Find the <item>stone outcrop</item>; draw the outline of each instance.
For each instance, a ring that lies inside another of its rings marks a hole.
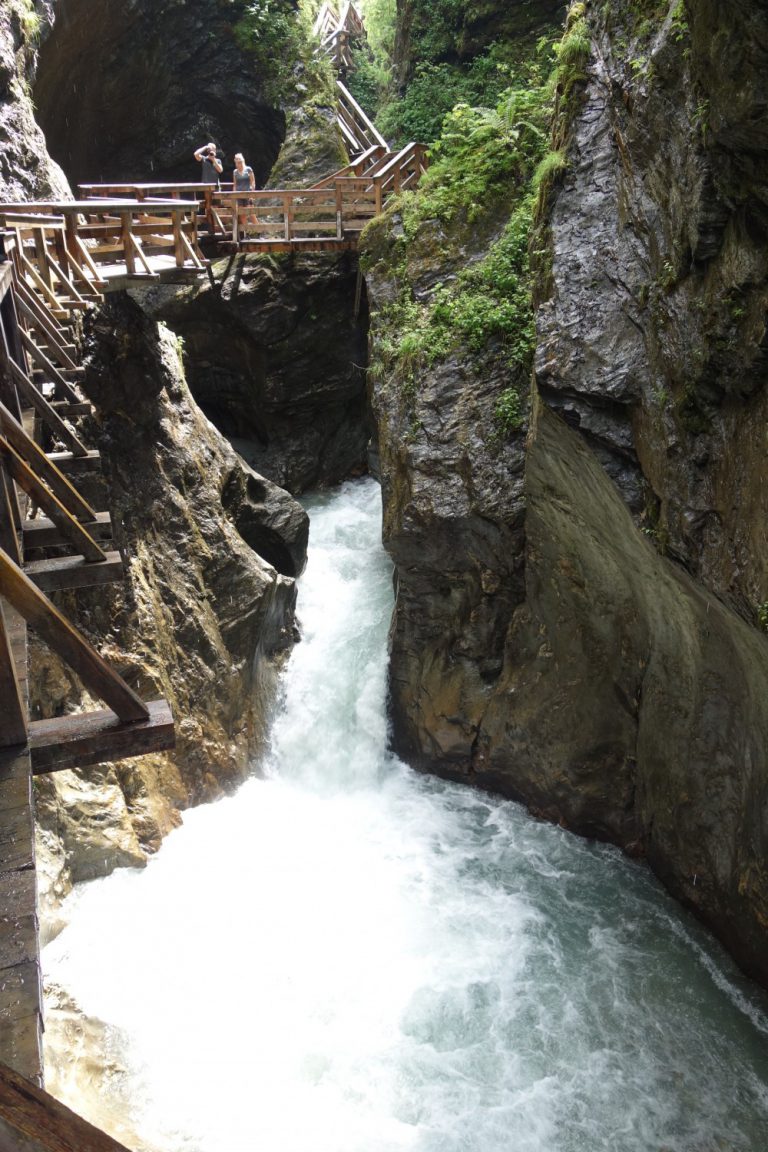
[[[363,294],[360,316],[355,315],[357,260],[352,254],[319,254],[278,258],[243,256],[215,262],[211,279],[183,289],[168,288],[132,290],[146,312],[161,318],[181,337],[188,382],[196,400],[219,429],[233,441],[256,470],[292,492],[336,483],[365,467],[370,428],[365,380],[367,314]]]
[[[57,834],[64,856],[54,842],[46,865],[54,895],[73,881],[105,873],[118,864],[139,864],[178,818],[178,809],[230,790],[248,774],[268,720],[276,671],[293,637],[294,579],[304,567],[308,519],[296,501],[245,465],[195,405],[185,383],[177,337],[153,322],[126,296],[117,293],[87,319],[85,391],[96,406],[89,439],[101,449],[106,484],[102,491],[83,489],[101,507],[108,497],[117,543],[126,558],[126,583],[109,591],[72,594],[68,608],[81,627],[146,700],[162,695],[171,701],[177,725],[177,750],[87,771],[87,783],[62,772],[41,785],[38,806],[41,830]],[[49,714],[71,703],[77,690],[54,658],[40,649],[33,671],[33,706]]]
[[[611,839],[647,859],[672,891],[697,911],[753,975],[768,982],[768,834],[763,816],[768,798],[768,644],[760,626],[768,613],[765,465],[767,247],[765,145],[767,15],[744,1],[728,7],[702,0],[686,4],[611,4],[590,12],[592,49],[582,98],[574,99],[567,168],[546,220],[553,264],[538,312],[533,417],[527,428],[500,443],[493,435],[493,411],[506,381],[492,354],[456,356],[421,372],[406,404],[397,380],[379,380],[373,394],[379,419],[387,544],[397,567],[397,602],[391,635],[392,708],[396,745],[415,765],[518,797],[536,811],[585,834]],[[374,352],[388,304],[399,291],[381,258],[369,276]],[[413,298],[423,301],[439,278],[419,240],[409,251],[406,265]],[[402,232],[393,216],[390,243],[402,244]],[[463,258],[477,258],[470,235]]]

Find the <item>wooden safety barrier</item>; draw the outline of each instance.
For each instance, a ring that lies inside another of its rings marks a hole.
[[[388,148],[388,145],[373,123],[349,91],[341,80],[337,80],[337,115],[339,126],[349,154],[353,156],[363,153],[376,144]]]
[[[41,588],[80,587],[122,578],[120,553],[106,551],[102,544],[108,514],[96,512],[28,430],[25,410],[33,411],[54,442],[62,443],[72,459],[88,457],[88,450],[30,373],[29,363],[38,364],[55,396],[57,386],[64,389],[69,403],[80,399],[62,371],[79,372],[57,320],[45,316],[45,309],[29,286],[26,263],[12,263],[28,229],[25,224],[16,230],[16,241],[5,239],[6,264],[0,265],[0,606],[4,599],[78,675],[90,692],[109,705],[117,724],[151,723],[160,748],[172,742],[172,724],[157,724],[159,712],[151,719],[150,709],[64,617]],[[0,721],[0,747],[29,742],[34,747],[34,725],[25,724],[23,733],[18,722],[24,710],[20,692],[12,690],[16,673],[6,643],[0,643],[0,681],[12,715],[7,727]],[[58,545],[66,545],[69,554],[24,563],[26,505],[43,512]],[[42,331],[68,369],[57,369],[29,333]],[[57,260],[48,286],[60,305],[64,268]],[[40,235],[62,236],[61,226],[35,220],[31,228]],[[38,270],[46,268],[46,255],[39,247],[36,256]],[[104,751],[110,746],[109,737],[96,741]],[[121,734],[121,749],[129,749],[131,741]],[[139,740],[142,753],[147,747],[146,731]],[[90,529],[99,524],[98,538]],[[61,744],[67,742],[63,725]]]
[[[68,323],[79,304],[98,297],[100,277],[75,259],[65,217],[5,211],[6,232],[0,234],[0,911],[0,1060],[32,1083],[42,1085],[42,1004],[35,874],[33,775],[131,757],[174,746],[174,721],[167,700],[144,701],[51,600],[48,593],[120,580],[124,576],[120,552],[109,549],[111,522],[108,512],[95,510],[66,473],[79,464],[91,467],[97,458],[65,417],[91,408],[76,391],[82,373]],[[72,669],[85,689],[107,707],[41,720],[30,720],[27,675],[27,624]],[[41,1146],[26,1139],[32,1130],[24,1128],[24,1147],[64,1148],[58,1127],[55,1141]],[[0,1146],[11,1131],[5,1112],[0,1117]],[[83,1126],[71,1132],[95,1148]]]
[[[336,71],[344,75],[355,68],[355,63],[352,49],[354,42],[365,38],[365,29],[361,18],[351,1],[347,0],[338,11],[331,3],[323,3],[317,15],[313,28],[313,34],[319,42],[318,50],[329,57]]]
[[[198,247],[198,200],[183,200],[168,193],[165,198],[124,199],[101,197],[71,202],[38,202],[25,205],[0,204],[0,226],[16,229],[19,271],[29,286],[39,293],[44,303],[56,312],[69,308],[86,308],[89,299],[98,298],[110,282],[123,278],[158,279],[163,271],[202,273],[207,265]]]

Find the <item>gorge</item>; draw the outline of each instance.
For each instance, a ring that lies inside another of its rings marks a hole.
[[[103,916],[108,884],[126,895],[125,919],[173,900],[164,877],[213,845],[231,863],[218,885],[247,887],[257,924],[286,947],[263,955],[258,931],[242,946],[242,907],[206,911],[219,930],[207,958],[239,967],[201,997],[204,1012],[237,1019],[246,994],[258,1005],[246,1029],[268,1034],[252,1066],[247,1049],[204,1077],[231,1076],[245,1097],[249,1074],[270,1084],[260,1141],[270,1147],[495,1149],[513,1140],[533,1152],[604,1149],[758,1152],[766,1118],[765,1001],[687,913],[716,935],[748,978],[768,982],[768,564],[766,564],[766,164],[768,17],[746,0],[610,0],[609,3],[369,1],[371,33],[392,52],[391,72],[382,88],[378,56],[360,61],[350,83],[394,139],[417,135],[433,144],[430,173],[363,230],[358,252],[266,257],[209,250],[211,275],[188,285],[131,285],[85,316],[80,338],[96,443],[129,577],[122,591],[65,595],[67,608],[100,646],[117,651],[133,684],[161,692],[174,705],[177,753],[51,776],[38,782],[39,871],[51,970],[89,1014],[120,1026],[141,1007],[115,1006],[113,991],[132,983],[140,1002],[154,995],[133,973],[156,949],[173,971],[183,964],[158,923],[118,982],[105,989],[82,956],[113,972],[115,956],[98,953],[88,917]],[[65,180],[195,178],[191,153],[204,137],[242,150],[271,187],[307,185],[343,163],[330,78],[305,46],[294,51],[293,3],[273,5],[282,54],[256,17],[267,6],[237,0],[62,0],[36,5],[4,0],[5,201],[64,195]],[[102,1118],[96,1091],[83,1090],[54,1056],[49,1067],[61,1096],[82,1100],[117,1136],[151,1150],[238,1148],[244,1117],[232,1129],[200,1117],[179,1120],[178,1132],[132,1114],[152,1046],[187,1069],[170,1093],[185,1094],[197,1066],[163,1048],[147,1020],[135,1051],[114,1031],[90,1041],[111,1056],[117,1107]],[[36,715],[73,707],[78,685],[36,644],[31,682]],[[317,499],[311,525],[296,498],[373,468],[381,483],[383,542],[395,571],[375,549],[378,508],[369,480]],[[65,1048],[84,1033],[66,992],[54,992],[50,1031]],[[314,647],[314,630],[349,611],[352,634],[341,656]],[[307,1110],[286,1127],[273,1060]],[[308,532],[327,586],[302,577]],[[317,973],[289,975],[290,956],[317,952]],[[61,907],[73,884],[127,866]],[[325,525],[336,535],[342,571],[332,577]],[[309,844],[311,865],[293,863],[292,836]],[[247,860],[228,850],[236,835],[257,842]],[[189,1041],[189,1020],[172,1017],[166,1029]],[[277,860],[287,883],[263,883]],[[676,911],[645,865],[687,911]]]

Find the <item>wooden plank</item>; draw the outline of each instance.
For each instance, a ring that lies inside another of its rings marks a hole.
[[[0,725],[0,746],[9,746],[27,743],[26,709],[23,704],[16,671],[16,664],[12,650],[4,616],[3,606],[0,602],[0,701],[2,701],[2,725]]]
[[[39,331],[43,333],[48,342],[48,346],[63,367],[73,369],[78,368],[71,355],[76,351],[74,345],[64,343],[62,339],[63,334],[62,330],[53,324],[42,308],[38,310],[29,304],[20,291],[17,297],[19,309],[29,324]]]
[[[87,688],[102,700],[124,721],[146,720],[149,715],[147,707],[138,696],[92,647],[24,573],[21,568],[0,551],[0,592],[33,627],[43,640],[76,672]]]
[[[52,452],[47,455],[49,462],[58,469],[62,475],[74,472],[89,472],[100,471],[101,455],[98,450],[89,450],[85,456],[76,457],[70,452],[62,451]],[[97,515],[91,508],[90,515],[78,516],[85,524]]]
[[[12,921],[11,931],[0,934],[0,970],[36,961],[38,953],[37,928],[37,920],[33,909],[27,909],[26,915],[20,915]],[[17,810],[25,815],[27,835],[33,830],[31,807]]]
[[[201,271],[205,271],[205,265],[201,262],[192,246],[184,233],[182,231],[180,234],[182,246],[182,250],[186,253],[187,257],[192,263],[195,269]]]
[[[0,871],[5,872],[34,867],[34,828],[32,810],[30,804],[4,810],[0,824]],[[4,940],[4,933],[0,933],[0,967],[6,957],[18,955],[18,959],[5,961],[6,964],[20,962],[29,958],[28,948],[23,947],[26,936],[21,942],[12,935],[10,939]],[[26,745],[22,754],[26,756]],[[23,955],[19,955],[19,949],[23,950]]]
[[[78,402],[80,398],[70,385],[60,370],[56,368],[42,350],[36,344],[29,334],[22,329],[21,334],[23,344],[33,360],[43,369],[47,380],[55,383],[58,391],[71,402]]]
[[[37,269],[22,250],[20,250],[20,260],[23,270],[37,288],[43,295],[50,307],[57,309],[61,306],[61,302],[53,290],[47,284],[40,275]]]
[[[29,578],[33,580],[37,586],[45,591],[51,591],[94,586],[123,580],[124,570],[121,554],[117,551],[106,552],[105,560],[96,564],[86,561],[80,556],[72,556],[58,557],[24,563],[24,570]]]
[[[43,516],[33,520],[27,519],[22,522],[23,544],[25,549],[44,548],[54,547],[64,544],[65,540],[59,529],[53,521]],[[110,512],[106,511],[97,513],[94,520],[83,522],[83,526],[94,539],[109,540],[112,536],[112,528]]]
[[[92,459],[94,454],[90,451],[81,457],[74,457],[72,453],[52,453],[48,457],[28,434],[7,408],[0,401],[0,432],[24,460],[30,464],[37,476],[43,480],[66,508],[81,521],[89,521],[96,518],[96,512],[80,495],[58,466],[56,457],[88,461]]]
[[[148,716],[146,720],[133,723],[121,723],[113,711],[105,710],[31,722],[29,736],[34,775],[77,767],[82,767],[110,760],[124,759],[174,747],[175,741],[174,720],[167,700],[156,700],[148,703]]]
[[[159,278],[150,266],[144,252],[141,244],[132,231],[129,235],[129,242],[134,255],[138,256],[139,260],[147,275],[155,279]]]
[[[63,443],[76,455],[82,456],[88,451],[71,428],[64,422],[59,413],[50,403],[10,356],[7,361],[12,376],[21,395],[32,407],[40,418]]]
[[[40,973],[37,961],[33,959],[20,963],[8,968],[0,970],[0,1021],[11,1017],[18,1020],[37,1015],[40,1010],[41,1000]],[[26,902],[34,909],[34,894],[32,898],[26,897]],[[34,871],[14,874],[20,876],[31,875],[34,881]]]
[[[93,411],[93,405],[87,401],[72,403],[68,401],[57,401],[55,400],[50,402],[51,407],[62,416],[75,416],[90,415]],[[87,450],[82,453],[76,454],[82,456],[88,454]]]
[[[91,274],[93,287],[102,292],[106,284],[91,257],[89,250],[85,246],[76,231],[68,234],[68,240],[71,248],[74,248],[79,257],[82,264]]]
[[[57,495],[47,488],[29,466],[4,437],[0,435],[0,452],[4,459],[6,468],[19,486],[58,526],[68,543],[89,561],[98,562],[105,560],[105,555],[103,551],[64,504],[60,501]]]
[[[16,525],[16,518],[13,503],[15,496],[10,479],[6,477],[5,470],[0,468],[0,547],[13,557],[19,563],[21,559],[21,554]]]
[[[24,806],[30,806],[32,802],[31,783],[31,770],[29,764],[25,762],[25,754],[28,750],[26,737],[23,747],[16,744],[15,749],[18,754],[12,762],[19,767],[15,776],[9,771],[0,769],[0,819],[4,819],[8,810],[20,808]],[[0,873],[0,881],[7,875],[14,876],[18,873]],[[0,908],[4,907],[0,895]]]
[[[8,1068],[0,1068],[0,1152],[130,1152],[125,1146],[88,1123],[20,1074]]]

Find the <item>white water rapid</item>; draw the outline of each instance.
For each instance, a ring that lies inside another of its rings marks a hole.
[[[303,640],[291,657],[265,779],[251,779],[233,798],[189,812],[144,872],[125,871],[80,888],[72,900],[70,925],[43,953],[47,975],[68,989],[84,1011],[113,1025],[111,1052],[130,1067],[131,1123],[147,1146],[171,1152],[764,1152],[768,1145],[768,1018],[765,999],[640,867],[608,847],[591,844],[530,818],[516,804],[416,775],[387,753],[385,713],[386,630],[391,610],[391,571],[380,546],[380,493],[364,480],[313,502],[310,563],[299,593]]]

